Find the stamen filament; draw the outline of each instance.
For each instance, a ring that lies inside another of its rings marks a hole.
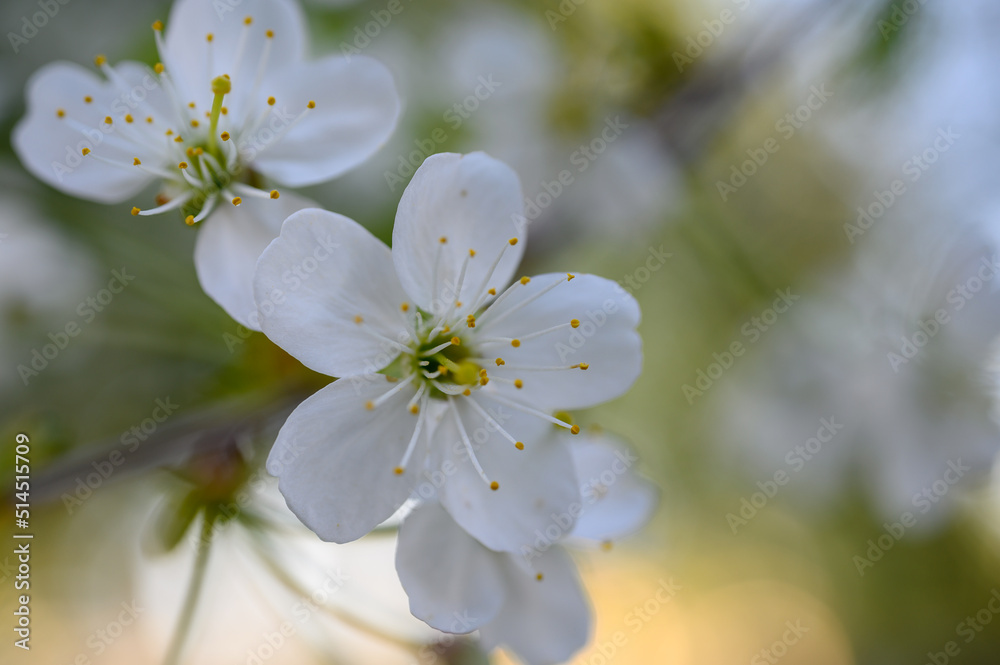
[[[507,405],[513,408],[521,411],[529,415],[533,415],[553,424],[566,429],[572,430],[574,426],[570,423],[565,422],[541,411],[528,406],[506,398],[494,392],[490,392],[490,398]]]
[[[143,216],[149,216],[159,214],[181,207],[191,199],[195,192],[189,191],[175,198],[160,206],[150,209],[141,211],[136,214]]]
[[[492,486],[491,481],[485,473],[476,456],[474,449],[465,429],[456,405],[450,396],[448,402],[454,416],[456,424],[458,428],[460,436],[465,446],[473,465],[483,481]]]

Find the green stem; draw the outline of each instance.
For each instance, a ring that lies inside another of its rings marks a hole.
[[[200,596],[203,585],[217,516],[212,508],[207,508],[204,517],[198,543],[198,549],[192,575],[174,634],[167,654],[164,661],[164,665],[178,665],[183,648],[187,641],[194,616],[196,606]]]

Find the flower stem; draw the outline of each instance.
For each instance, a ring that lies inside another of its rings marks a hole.
[[[171,643],[164,661],[164,665],[178,665],[183,648],[187,641],[193,620],[196,607],[203,586],[217,515],[212,507],[206,509],[199,537],[197,554],[192,574],[178,621]]]

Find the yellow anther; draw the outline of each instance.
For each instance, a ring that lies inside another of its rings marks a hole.
[[[141,162],[139,158],[134,158],[133,163],[135,166],[141,165]]]
[[[515,388],[520,389],[524,388],[523,387],[523,381],[520,379],[515,379],[514,384]]]
[[[225,75],[219,76],[212,79],[211,84],[211,92],[216,95],[223,94],[228,94],[231,90],[232,85],[229,77]]]
[[[448,243],[447,242],[447,238],[446,236],[442,236],[439,238],[439,242],[442,244]]]
[[[273,106],[276,102],[275,98],[273,96],[269,96],[267,99],[267,104],[271,106]]]
[[[444,366],[440,366],[438,370],[439,371],[441,375],[446,375],[450,372],[449,371],[448,367]]]
[[[253,20],[252,16],[248,16],[243,20],[244,24],[248,26],[252,24]]]
[[[186,155],[193,158],[196,154],[195,149],[192,147],[188,147],[186,151]]]
[[[487,376],[487,370],[484,368],[479,370],[479,376],[484,377],[482,376]]]
[[[582,370],[585,371],[590,368],[588,363],[579,363],[578,367]]]
[[[158,20],[156,20],[152,25],[152,29],[156,31],[162,31],[163,29],[163,25],[162,21]]]
[[[581,322],[577,319],[572,319],[570,322],[571,328],[575,328],[579,327],[580,323]]]
[[[232,204],[235,206],[239,206],[242,202],[242,198],[237,196],[232,199]]]
[[[499,489],[499,483],[496,481],[491,481],[490,486],[491,490],[496,491]]]
[[[271,31],[270,29],[265,32],[266,37],[269,38],[269,39],[274,37],[274,33],[272,29]]]
[[[280,195],[279,191],[275,189],[276,190],[271,190],[270,194],[270,198],[273,199],[278,199]]]
[[[221,114],[223,115],[227,115],[228,113],[228,109],[226,106],[222,106],[221,109]]]
[[[571,434],[575,435],[579,434],[581,428],[577,425],[573,425],[570,429]]]
[[[314,109],[316,105],[315,101],[311,100],[307,103],[307,108],[310,109]]]
[[[147,116],[146,119],[147,124],[152,124],[154,121],[153,117],[151,116]]]
[[[168,128],[165,133],[166,136],[170,136],[174,134],[173,130]]]
[[[509,241],[508,241],[511,246],[515,246],[518,242],[518,240],[515,236],[514,238],[510,238]]]
[[[201,156],[204,152],[204,151],[202,147],[196,147],[193,152],[197,156]]]
[[[471,314],[467,316],[467,326],[470,328],[474,328],[476,324],[476,321],[475,316]]]
[[[156,63],[154,66],[154,71],[158,74],[162,74],[165,70],[165,66],[161,63]]]
[[[446,334],[450,332],[451,330],[450,326],[446,325],[442,330],[442,334]]]
[[[361,315],[356,315],[354,318],[354,322],[359,325],[363,323],[364,319]]]
[[[567,274],[567,281],[570,281],[575,278],[575,275],[568,273]]]
[[[196,107],[196,103],[193,101],[188,103],[189,108],[193,109]]]
[[[488,290],[488,294],[492,296],[495,295],[496,295],[496,290],[495,288],[491,288]]]
[[[111,125],[113,122],[113,118],[112,120],[111,116],[106,116],[104,120],[105,124]]]
[[[475,250],[470,248],[469,251],[470,258],[475,256],[476,254]]]
[[[190,122],[191,127],[195,128],[199,127],[200,123],[197,119],[192,119]]]
[[[206,36],[206,41],[210,43],[211,42],[213,41],[214,37],[215,36],[211,33],[207,33]]]
[[[522,285],[526,285],[530,282],[530,278],[526,276],[523,276],[519,281]]]
[[[133,216],[137,216],[141,212],[140,208],[136,207],[131,208],[131,213]]]
[[[205,113],[205,117],[210,119],[211,118],[211,114],[210,111],[206,111]]]
[[[88,95],[83,98],[85,103],[89,104],[93,102],[93,98],[92,97]]]
[[[518,440],[515,444],[515,446],[518,450],[522,450],[524,449],[524,445],[523,442],[519,441]]]
[[[606,540],[601,543],[601,547],[603,551],[607,552],[612,550],[613,549],[613,545],[612,541],[608,540]]]
[[[496,358],[495,362],[497,366],[501,366],[505,364],[505,361],[501,358],[497,357],[499,358]]]
[[[462,301],[456,300],[455,303],[455,307],[458,308],[462,307]]]
[[[182,136],[179,135],[174,138],[174,141],[178,143],[182,143],[183,141],[183,140]]]
[[[64,109],[57,109],[56,113],[57,117],[62,118],[66,116]]]
[[[192,215],[188,215],[185,219],[185,223],[191,227],[194,223],[194,216]]]
[[[471,394],[471,389],[467,388],[463,391],[463,395],[466,396],[472,395]]]
[[[408,303],[405,302],[400,305],[401,312],[406,312],[410,309],[408,308],[410,307]]]
[[[102,55],[97,55],[94,60],[96,66],[100,67],[106,64],[107,60],[106,56]]]
[[[367,410],[373,410],[375,407],[374,402],[370,400],[368,400],[365,404],[366,411]]]
[[[126,114],[124,118],[126,122],[130,124],[134,122],[133,116],[129,115],[131,114]]]
[[[397,475],[401,475],[405,472],[404,471],[403,467],[401,467],[397,466],[396,468],[395,466],[394,473]]]
[[[183,162],[183,161],[178,164],[178,168],[183,169],[189,168],[187,162]]]
[[[481,376],[479,380],[480,385],[483,386],[487,385],[489,382],[489,378],[486,376]]]
[[[521,344],[520,340],[518,339],[512,339],[511,342],[511,346],[516,348],[520,346]]]
[[[416,404],[412,404],[409,408],[410,413],[416,415],[419,413],[419,406]]]
[[[220,137],[223,141],[227,141],[231,138],[229,133],[225,131],[221,133]]]
[[[542,581],[543,579],[543,574],[539,572],[538,574],[537,572],[536,579],[538,581]]]
[[[451,338],[451,343],[456,346],[460,346],[461,342],[460,338],[456,336]]]
[[[90,149],[85,147],[85,148],[82,149],[82,155],[86,156],[86,155],[90,154],[91,150]]]

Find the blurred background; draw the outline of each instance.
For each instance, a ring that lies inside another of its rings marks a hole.
[[[357,220],[388,242],[398,199],[414,168],[431,152],[485,150],[519,171],[531,224],[525,271],[590,271],[620,281],[642,304],[646,369],[632,392],[610,404],[575,416],[630,441],[662,491],[660,507],[648,529],[610,549],[575,553],[597,616],[591,643],[574,664],[993,665],[1000,647],[1000,475],[993,470],[1000,439],[995,417],[1000,209],[998,181],[1000,6],[987,0],[691,0],[401,1],[402,11],[385,20],[387,2],[307,1],[312,55],[354,51],[378,57],[392,69],[406,105],[391,142],[359,170],[303,194]],[[149,24],[168,15],[170,3],[72,0],[21,44],[37,1],[15,0],[0,6],[6,42],[0,53],[0,426],[4,496],[9,499],[17,432],[29,434],[32,466],[32,653],[21,653],[4,627],[3,661],[74,665],[160,662],[171,640],[197,550],[199,511],[206,504],[231,506],[233,517],[218,527],[201,602],[192,612],[190,663],[507,663],[506,656],[480,654],[473,640],[444,638],[411,617],[394,573],[392,528],[345,547],[321,543],[290,516],[261,464],[287,411],[323,383],[263,337],[241,329],[199,289],[191,258],[196,231],[173,216],[132,218],[129,207],[89,204],[48,188],[25,172],[10,147],[10,132],[24,111],[24,81],[51,60],[157,60]],[[0,552],[4,625],[13,624],[15,557],[6,544]],[[115,270],[135,276],[109,303],[101,296]],[[13,499],[4,503],[3,539],[14,531]]]

